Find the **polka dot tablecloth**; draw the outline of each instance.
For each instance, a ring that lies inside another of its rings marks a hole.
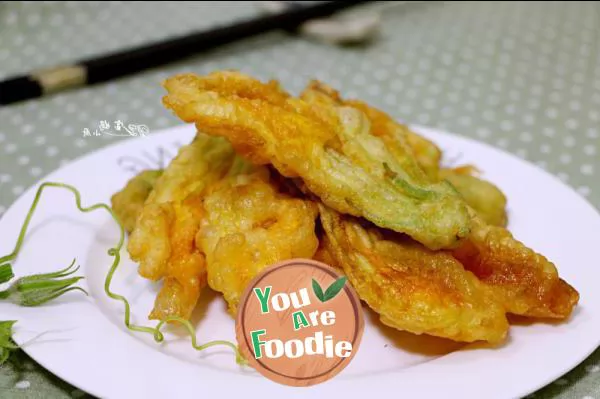
[[[595,206],[600,208],[600,4],[583,2],[521,3],[498,2],[403,2],[368,6],[362,10],[383,8],[381,34],[367,46],[337,47],[278,32],[247,39],[183,61],[110,83],[0,108],[0,214],[31,184],[61,165],[88,152],[119,140],[111,136],[83,137],[84,128],[95,129],[102,120],[144,124],[154,131],[180,123],[161,106],[161,80],[174,73],[190,71],[205,73],[217,69],[238,69],[264,79],[277,78],[292,92],[298,92],[310,78],[317,78],[343,90],[347,97],[357,96],[403,120],[444,129],[497,146],[540,166],[574,188]],[[262,10],[255,2],[203,3],[154,2],[150,3],[95,2],[0,2],[0,78],[107,52],[260,14]],[[82,397],[86,394],[53,376],[20,352],[11,363],[0,368],[0,396],[10,398]],[[600,398],[600,354],[599,350],[577,368],[532,396],[541,398]]]

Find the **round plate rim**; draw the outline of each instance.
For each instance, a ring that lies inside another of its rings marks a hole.
[[[591,354],[600,344],[600,335],[593,339],[586,338],[587,345],[578,344],[577,351],[571,351],[564,363],[539,377],[536,381],[525,384],[501,384],[503,391],[492,393],[480,390],[488,383],[496,381],[496,377],[480,379],[475,388],[469,386],[469,368],[491,366],[485,360],[490,358],[474,356],[477,351],[458,352],[394,373],[390,373],[385,376],[374,376],[372,383],[363,384],[361,379],[357,381],[333,381],[313,387],[290,391],[283,386],[256,380],[255,387],[276,394],[283,394],[287,397],[319,397],[325,394],[335,394],[347,390],[358,397],[373,393],[373,384],[389,383],[392,387],[401,382],[397,389],[419,392],[426,398],[443,391],[446,395],[454,390],[463,397],[475,397],[484,394],[488,397],[522,397],[548,384],[575,367]],[[533,168],[576,197],[587,211],[600,221],[600,214],[587,200],[557,178],[535,165],[525,161],[503,150],[473,139],[433,128],[416,125],[410,125],[416,131],[435,136],[445,136],[459,142],[467,142],[509,158],[523,167]],[[134,140],[145,140],[142,138],[132,138],[111,144],[78,157],[48,174],[25,191],[7,210],[0,220],[0,233],[8,217],[25,203],[30,203],[34,191],[40,183],[62,173],[80,162],[93,157],[98,157],[113,150],[118,147],[128,145]],[[106,392],[97,386],[82,386],[68,373],[54,367],[53,361],[33,346],[23,346],[23,350],[44,367],[60,378],[96,396],[106,396]],[[180,378],[194,378],[195,371],[190,371],[189,364],[157,352],[155,356],[149,356],[154,360],[158,359],[181,373]],[[158,131],[149,136],[171,134],[194,129],[194,125],[180,125]],[[158,383],[155,377],[153,389],[145,388],[151,397],[158,397],[172,388]],[[219,372],[206,372],[212,382],[209,392],[217,388],[214,383],[228,384],[228,379],[218,375]],[[588,328],[599,327],[600,303],[596,308],[594,318],[588,322]],[[15,332],[15,341],[19,344],[24,344],[24,335]],[[145,352],[141,347],[131,350],[133,355]],[[13,305],[0,304],[0,309],[9,309]],[[185,393],[179,388],[174,388],[171,393]],[[461,362],[453,364],[458,355]],[[205,380],[196,375],[196,380]],[[448,363],[452,364],[452,369],[448,368]],[[133,382],[140,382],[139,378]],[[201,382],[198,386],[206,384]],[[131,348],[136,348],[134,343]],[[432,384],[429,380],[436,382]]]

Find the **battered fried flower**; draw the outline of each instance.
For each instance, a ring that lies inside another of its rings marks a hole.
[[[579,300],[579,295],[577,291],[563,280],[559,278],[558,273],[554,265],[542,255],[538,254],[514,238],[509,231],[502,227],[488,225],[473,213],[473,230],[468,240],[460,247],[453,252],[455,257],[464,265],[466,269],[473,272],[482,282],[491,287],[510,313],[532,317],[564,319],[568,317]]]
[[[229,305],[230,314],[235,315],[240,298],[247,285],[263,268],[283,260],[295,258],[311,258],[317,249],[318,241],[315,232],[316,207],[313,203],[300,199],[295,199],[278,192],[276,186],[269,182],[269,171],[264,167],[255,167],[253,171],[243,167],[222,181],[205,197],[204,206],[206,215],[196,238],[198,245],[206,255],[208,274],[208,282],[211,288],[222,293]]]
[[[504,310],[489,288],[480,282],[446,251],[433,252],[408,237],[371,227],[364,227],[358,219],[344,216],[320,204],[320,217],[329,243],[325,253],[331,254],[342,267],[361,299],[379,314],[382,322],[392,327],[418,334],[427,334],[467,342],[483,340],[495,343],[502,341],[507,334],[508,326]]]
[[[338,105],[344,105],[352,107],[359,110],[365,114],[369,120],[371,125],[370,133],[375,136],[379,137],[389,148],[404,147],[399,155],[408,150],[412,153],[420,167],[432,178],[437,179],[442,152],[434,143],[410,130],[407,126],[399,123],[385,113],[358,100],[345,100],[340,96],[339,92],[327,85],[317,81],[312,81],[302,93],[301,98],[309,102],[326,106]]]
[[[157,180],[154,189],[148,197],[130,237],[128,245],[128,250],[133,260],[139,262],[139,272],[143,277],[153,280],[163,279],[163,286],[156,299],[150,318],[163,319],[169,316],[189,317],[196,304],[201,290],[206,284],[206,270],[204,256],[195,244],[195,237],[203,217],[202,196],[206,188],[218,181],[229,171],[235,155],[231,146],[223,139],[199,134],[190,145],[182,147],[176,157]]]
[[[335,250],[332,245],[331,241],[323,231],[322,234],[318,235],[319,241],[319,245],[312,259],[319,261],[337,269],[338,269],[338,272],[343,272],[343,268],[338,262],[335,256]]]
[[[213,135],[226,137],[240,154],[256,164],[271,164],[285,177],[301,177],[310,191],[319,197],[324,203],[340,212],[364,217],[379,226],[405,233],[432,249],[454,247],[460,239],[468,234],[470,222],[465,204],[449,183],[432,181],[420,168],[407,144],[391,144],[371,133],[372,127],[368,117],[358,108],[337,104],[315,103],[287,95],[274,83],[265,84],[239,73],[219,72],[203,77],[192,75],[180,75],[167,80],[164,85],[169,93],[164,99],[164,103],[186,122],[195,122],[199,130]]]
[[[468,167],[461,167],[453,169],[440,169],[439,174],[440,178],[445,179],[453,185],[463,198],[468,205],[475,210],[480,217],[486,222],[491,225],[504,227],[507,223],[506,205],[507,201],[506,197],[500,189],[491,183],[475,176],[474,168]]]
[[[137,218],[143,207],[146,200],[153,188],[158,178],[162,174],[162,170],[145,170],[128,181],[125,187],[120,191],[114,194],[111,198],[111,206],[127,232],[131,232],[134,229]]]
[[[518,241],[503,227],[507,225],[506,197],[496,186],[475,176],[477,170],[472,167],[463,167],[452,169],[435,169],[439,163],[439,152],[425,142],[420,146],[426,150],[419,151],[414,139],[419,135],[413,134],[413,143],[411,147],[421,165],[431,175],[437,174],[437,178],[446,180],[453,185],[477,216],[474,220],[471,235],[455,252],[456,257],[485,283],[493,288],[508,311],[517,314],[536,317],[565,318],[571,313],[578,300],[578,293],[559,277],[553,264]],[[372,134],[382,137],[388,146],[392,147],[395,143],[402,144],[403,135],[399,127],[394,127],[395,122],[384,114],[358,101],[344,102],[359,108],[368,115],[372,123]],[[317,98],[322,103],[329,101],[343,101],[335,91],[321,84],[312,84],[303,96]]]
[[[368,117],[371,124],[370,134],[381,138],[390,151],[399,148],[408,147],[423,170],[434,180],[446,180],[451,183],[460,194],[468,205],[475,209],[489,224],[506,226],[506,198],[502,192],[491,183],[476,177],[477,171],[474,167],[462,167],[451,169],[440,169],[441,151],[434,143],[412,131],[406,126],[399,123],[383,112],[357,100],[344,100],[337,91],[322,83],[313,80],[300,96],[307,101],[322,105],[341,104],[350,106],[360,110]],[[398,162],[402,162],[402,152],[394,152]]]

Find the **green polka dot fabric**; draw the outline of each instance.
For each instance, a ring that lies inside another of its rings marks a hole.
[[[245,40],[170,65],[108,83],[0,108],[0,214],[29,186],[48,173],[75,158],[119,140],[111,136],[82,137],[84,128],[94,129],[103,120],[147,125],[152,132],[181,123],[161,106],[161,80],[177,72],[205,73],[218,69],[237,69],[263,79],[276,78],[292,92],[297,92],[313,77],[341,89],[346,96],[361,98],[404,121],[432,126],[482,141],[510,152],[554,174],[600,209],[600,3],[584,2],[398,2],[360,7],[364,11],[381,11],[381,32],[369,45],[342,47],[325,44],[280,32],[276,32]],[[255,2],[156,2],[140,3],[118,2],[1,2],[0,7],[0,78],[96,55],[261,14],[264,10]],[[9,364],[0,368],[0,398],[49,398],[82,397],[87,395],[50,374],[21,352]],[[600,350],[574,370],[531,396],[538,398],[600,399]]]

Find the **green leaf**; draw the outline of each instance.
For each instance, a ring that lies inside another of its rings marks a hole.
[[[0,284],[3,283],[7,282],[13,278],[14,276],[11,265],[8,263],[0,265]]]
[[[10,351],[8,349],[0,348],[0,366],[2,366],[8,359],[10,355]]]
[[[11,335],[13,326],[16,322],[16,320],[9,320],[5,321],[0,321],[0,337],[9,336]]]
[[[0,321],[0,366],[7,361],[10,355],[14,350],[18,348],[14,343],[11,338],[12,334],[12,328],[16,321],[12,320],[8,321]]]
[[[341,277],[328,287],[324,295],[324,300],[321,302],[325,302],[330,300],[334,298],[343,288],[346,282],[347,278],[348,277],[344,276],[342,277]]]
[[[321,287],[317,281],[313,278],[312,281],[312,287],[314,292],[317,297],[321,302],[325,302],[323,291]]]
[[[12,349],[16,347],[11,340],[12,332],[12,328],[16,321],[13,320],[9,321],[0,321],[0,349]]]

